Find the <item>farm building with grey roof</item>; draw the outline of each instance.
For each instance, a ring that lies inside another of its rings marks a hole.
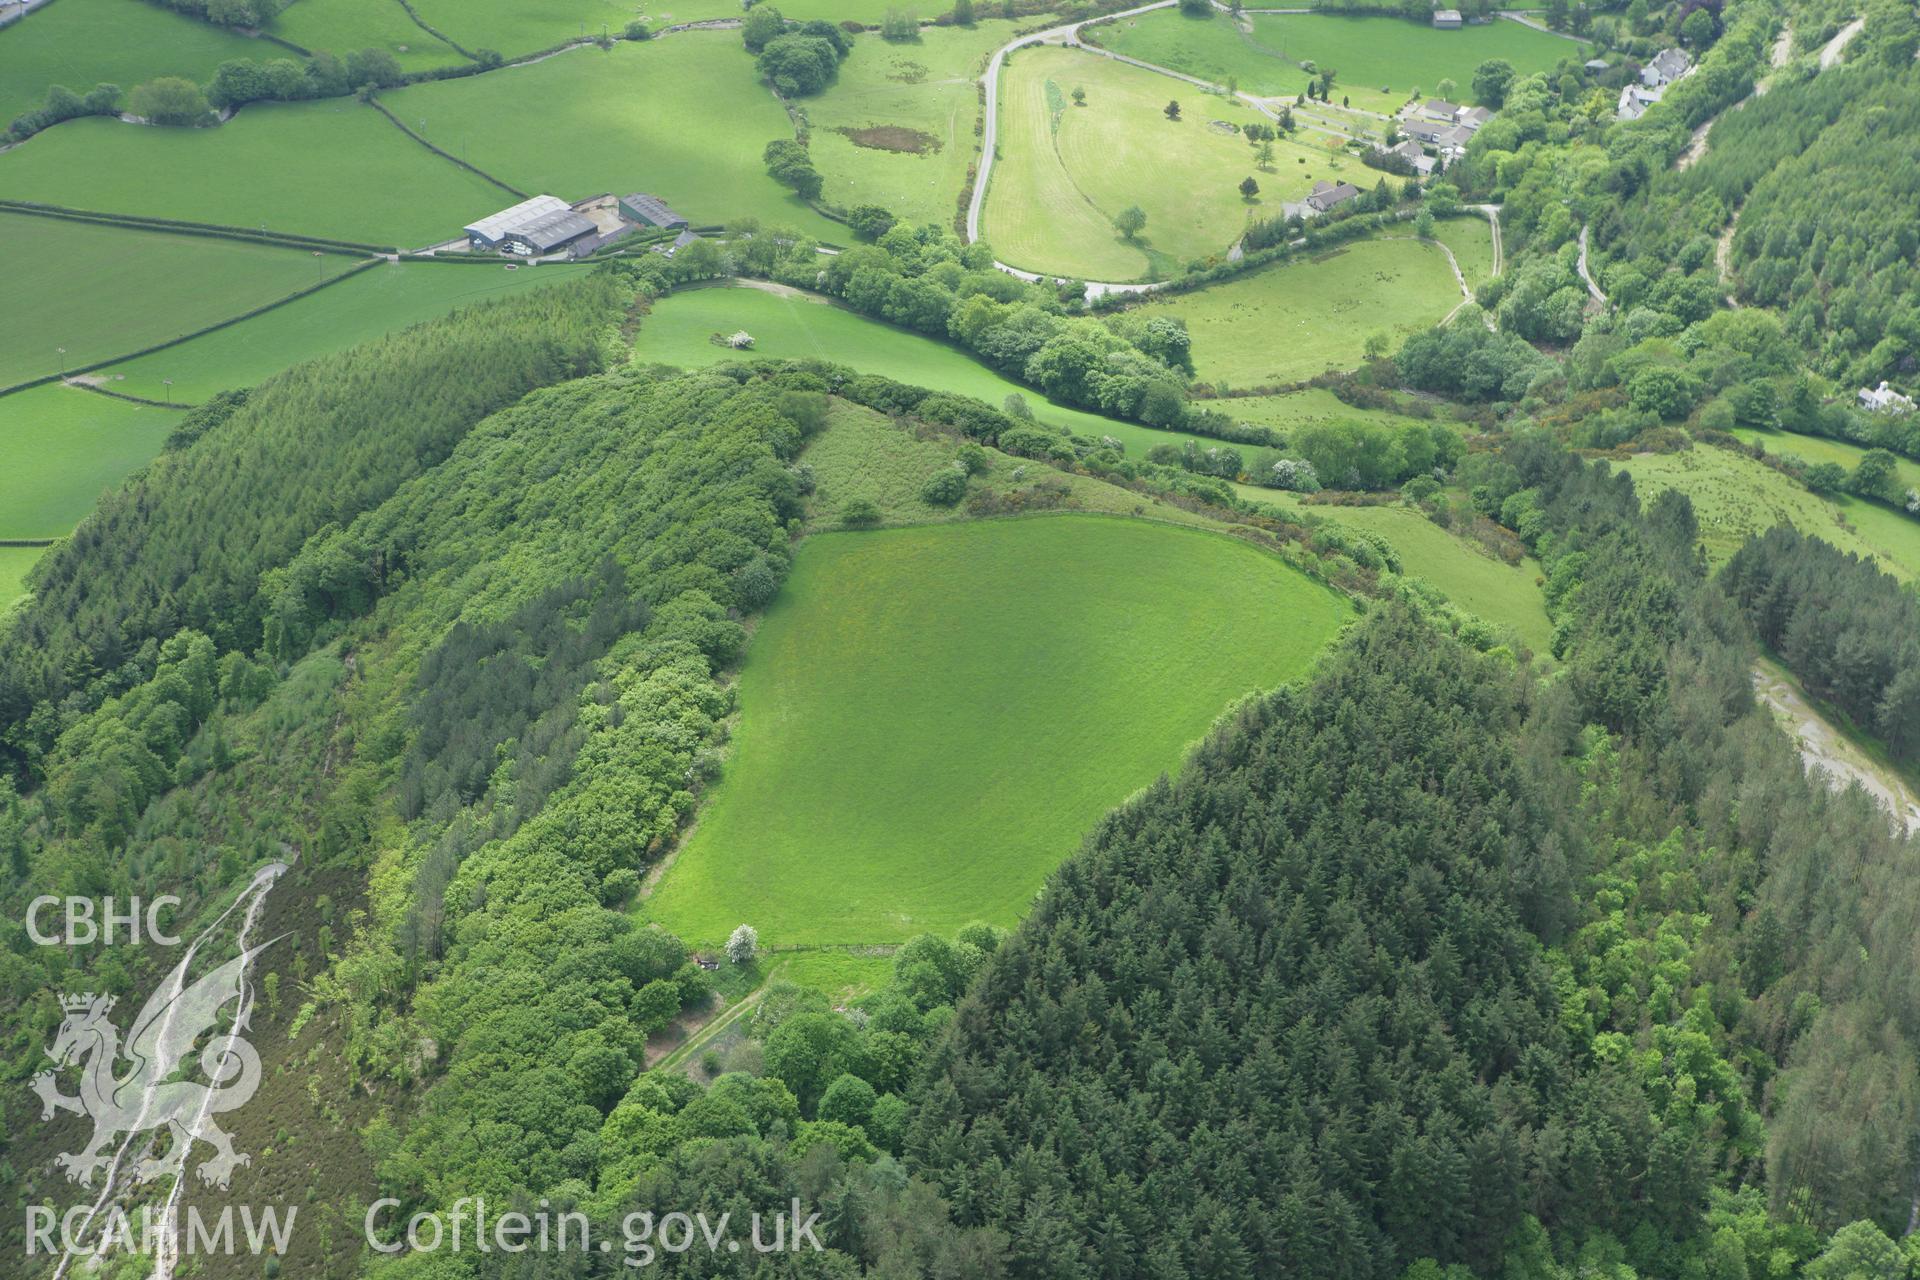
[[[634,194],[620,198],[620,212],[631,221],[645,225],[663,229],[683,228],[689,226],[689,220],[678,213],[660,197],[649,194]]]

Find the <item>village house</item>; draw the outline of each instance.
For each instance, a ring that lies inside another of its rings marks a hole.
[[[1305,204],[1316,213],[1325,213],[1360,195],[1359,189],[1352,184],[1344,182],[1334,185],[1322,179],[1316,183],[1313,192],[1307,197]]]
[[[683,227],[671,243],[665,244],[655,244],[650,247],[651,251],[670,258],[674,257],[678,252],[700,238],[697,234]]]
[[[1882,379],[1877,388],[1863,388],[1859,390],[1857,398],[1860,407],[1869,411],[1887,413],[1901,413],[1912,412],[1915,408],[1915,399],[1892,389],[1887,381]]]
[[[1420,143],[1408,137],[1393,147],[1377,147],[1380,153],[1397,156],[1411,165],[1417,175],[1423,177],[1431,176],[1436,167],[1436,161],[1424,151]]]
[[[1670,48],[1660,52],[1642,68],[1640,75],[1641,82],[1647,89],[1659,89],[1683,76],[1690,66],[1690,58],[1686,52],[1677,48]]]
[[[1664,87],[1648,89],[1639,84],[1630,84],[1622,88],[1617,107],[1617,117],[1622,120],[1636,120],[1643,116],[1650,106],[1660,101],[1664,93]]]

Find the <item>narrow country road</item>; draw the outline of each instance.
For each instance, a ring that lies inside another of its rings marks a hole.
[[[1578,273],[1585,285],[1593,301],[1603,308],[1609,303],[1607,297],[1597,284],[1589,270],[1589,228],[1583,224],[1579,237]]]

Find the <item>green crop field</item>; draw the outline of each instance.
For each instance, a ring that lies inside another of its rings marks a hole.
[[[1859,464],[1868,450],[1847,442],[1796,433],[1736,427],[1733,434],[1747,444],[1760,446],[1770,453],[1798,458],[1808,464],[1835,463],[1851,473]],[[1920,488],[1920,462],[1896,457],[1896,473],[1903,488]]]
[[[528,266],[448,266],[403,263],[378,265],[311,295],[247,321],[136,360],[100,371],[112,391],[187,404],[199,403],[220,390],[251,385],[292,364],[325,355],[501,293],[557,283],[589,268],[560,265]]]
[[[1437,247],[1408,238],[1355,241],[1313,257],[1286,261],[1211,287],[1148,304],[1165,307],[1186,320],[1191,336],[1198,379],[1243,388],[1290,383],[1330,369],[1357,367],[1368,335],[1383,332],[1396,340],[1435,324],[1461,302],[1459,287]]]
[[[14,328],[0,350],[0,387],[134,351],[242,313],[349,268],[353,259],[202,237],[133,231],[21,214],[0,213],[0,234],[10,246],[5,278],[10,295],[20,300],[20,310],[7,309]]]
[[[824,359],[911,384],[975,397],[999,408],[1009,394],[1023,395],[1037,420],[1080,435],[1111,435],[1125,443],[1129,456],[1142,456],[1152,444],[1196,439],[1204,445],[1218,442],[1120,421],[1050,403],[1035,390],[1006,379],[959,348],[872,320],[799,291],[773,292],[746,286],[681,290],[657,302],[640,327],[635,347],[638,359],[694,368],[739,359]],[[753,349],[742,352],[711,342],[710,337],[744,329],[756,339]]]
[[[977,147],[975,128],[980,112],[976,81],[991,50],[1012,38],[1015,23],[985,20],[973,28],[927,28],[916,42],[889,42],[872,35],[859,37],[833,88],[807,104],[813,162],[824,178],[824,197],[839,205],[880,204],[911,225],[930,223],[951,226]]]
[[[239,58],[269,58],[284,55],[284,50],[140,0],[60,0],[0,30],[0,125],[44,103],[49,86],[59,84],[83,94],[101,82],[118,84],[124,91],[159,75],[178,75],[204,81],[222,61]]]
[[[1247,141],[1221,125],[1243,126],[1265,119],[1252,109],[1153,73],[1082,51],[1040,46],[1021,50],[1008,61],[1001,80],[999,156],[992,170],[981,230],[1002,261],[1031,270],[1114,281],[1165,277],[1190,260],[1226,252],[1250,218],[1277,216],[1283,202],[1303,198],[1317,180],[1361,169],[1360,163],[1292,142],[1278,142],[1271,171],[1259,170]],[[1145,230],[1130,244],[1112,227],[1112,218],[1135,204],[1148,215]],[[1236,188],[1249,175],[1260,184],[1260,196],[1249,202]],[[1181,101],[1184,116],[1176,123],[1162,114],[1170,99]],[[1075,106],[1069,97],[1076,87],[1086,88],[1086,105]]]
[[[524,189],[579,199],[601,192],[659,194],[697,224],[723,222],[745,216],[839,242],[850,237],[847,229],[822,217],[766,175],[762,154],[767,141],[794,136],[788,116],[759,78],[736,30],[692,31],[645,43],[622,42],[607,52],[590,46],[526,66],[463,79],[411,86],[383,99],[410,127],[496,176]],[[453,221],[455,235],[468,218]]]
[[[726,771],[693,833],[643,910],[692,943],[717,943],[744,919],[768,942],[894,942],[928,930],[945,934],[976,917],[1007,925],[1023,914],[1047,873],[1075,848],[1098,816],[1179,760],[1237,696],[1297,677],[1350,613],[1341,599],[1263,553],[1220,535],[1125,519],[1070,516],[817,535],[800,545],[792,576],[760,627],[739,677],[740,722]]]
[[[1385,425],[1399,425],[1416,420],[1409,416],[1385,410],[1358,408],[1347,404],[1325,388],[1304,388],[1300,390],[1271,395],[1235,396],[1200,402],[1205,407],[1216,409],[1241,422],[1269,427],[1286,435],[1300,427],[1331,422],[1370,422]]]
[[[1313,60],[1319,67],[1337,70],[1335,94],[1354,94],[1356,106],[1364,105],[1360,93],[1397,106],[1418,91],[1431,97],[1442,78],[1456,81],[1455,101],[1470,101],[1472,75],[1481,62],[1495,58],[1508,60],[1521,75],[1552,70],[1564,58],[1580,63],[1589,56],[1584,42],[1543,32],[1508,19],[1454,30],[1438,30],[1425,23],[1390,17],[1364,17],[1328,14],[1254,14],[1252,40],[1284,61]]]
[[[25,578],[28,572],[44,552],[44,548],[0,547],[0,618],[4,618],[8,610],[25,592]]]
[[[1485,217],[1477,214],[1436,221],[1435,237],[1452,251],[1469,288],[1476,288],[1492,275],[1492,243],[1491,230]]]
[[[827,425],[808,443],[803,459],[816,479],[811,508],[815,528],[842,529],[841,514],[853,500],[872,501],[885,524],[924,524],[972,518],[965,506],[943,507],[930,504],[920,496],[927,479],[956,463],[960,442],[942,435],[921,436],[873,410],[840,401],[831,408]],[[970,480],[970,492],[990,491],[1005,497],[1039,485],[1065,488],[1066,498],[1058,509],[1118,515],[1150,514],[1156,520],[1215,528],[1210,518],[1088,475],[1065,472],[988,448],[985,468]]]
[[[1336,71],[1335,96],[1350,98],[1354,108],[1388,113],[1405,103],[1416,89],[1431,94],[1441,79],[1454,78],[1459,95],[1469,95],[1473,70],[1485,59],[1506,58],[1522,74],[1552,69],[1561,58],[1585,59],[1584,45],[1507,20],[1447,31],[1400,18],[1319,14],[1251,14],[1239,20],[1220,13],[1208,18],[1193,18],[1174,10],[1161,10],[1097,27],[1091,34],[1108,49],[1218,83],[1234,82],[1241,91],[1265,97],[1297,97],[1311,79],[1299,64],[1308,61]]]
[[[181,417],[181,412],[133,404],[79,389],[55,385],[0,397],[0,442],[8,464],[0,476],[0,538],[45,538],[65,535],[92,509],[99,495],[152,458]]]
[[[1400,556],[1403,575],[1426,580],[1462,609],[1498,626],[1511,627],[1537,655],[1547,655],[1552,631],[1539,581],[1542,568],[1529,556],[1512,566],[1487,554],[1468,541],[1449,532],[1414,509],[1400,504],[1347,506],[1303,503],[1295,495],[1239,485],[1241,495],[1349,528],[1376,533],[1386,540]]]
[[[1240,91],[1262,97],[1294,97],[1305,91],[1310,77],[1299,66],[1265,51],[1226,14],[1194,18],[1175,9],[1154,11],[1091,27],[1087,33],[1104,48],[1219,84],[1233,83]]]
[[[293,104],[252,104],[217,129],[141,128],[99,118],[70,121],[0,156],[0,188],[10,197],[107,212],[156,216],[417,248],[459,236],[462,225],[515,202],[512,195],[433,154],[406,136],[372,108],[346,98]]]
[[[1726,561],[1750,536],[1785,522],[1840,549],[1874,559],[1902,580],[1920,576],[1920,523],[1883,507],[1851,498],[1824,499],[1761,463],[1722,449],[1698,447],[1675,454],[1638,455],[1619,465],[1633,477],[1643,504],[1667,488],[1677,488],[1691,499],[1709,560],[1716,566]]]
[[[271,33],[306,49],[328,51],[343,56],[349,51],[371,48],[386,49],[408,72],[464,64],[468,60],[450,45],[436,38],[413,21],[397,0],[296,0],[271,21]]]
[[[422,21],[468,50],[491,49],[511,58],[547,49],[568,41],[607,34],[619,36],[628,22],[644,16],[660,23],[670,19],[655,16],[649,6],[630,0],[411,0]],[[700,16],[722,16],[704,12]]]

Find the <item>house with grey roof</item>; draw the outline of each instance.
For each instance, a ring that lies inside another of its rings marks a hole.
[[[1622,120],[1636,120],[1643,116],[1650,106],[1660,101],[1664,93],[1664,86],[1649,89],[1637,83],[1622,87],[1617,107],[1617,117]]]
[[[1334,184],[1321,180],[1316,183],[1313,192],[1307,197],[1305,204],[1316,213],[1325,213],[1359,196],[1360,192],[1356,186],[1345,182]]]
[[[1689,54],[1678,48],[1670,48],[1661,51],[1642,68],[1640,75],[1641,82],[1646,88],[1657,89],[1673,82],[1685,74],[1691,64]]]
[[[1860,407],[1869,411],[1887,413],[1908,413],[1915,409],[1915,399],[1892,389],[1886,380],[1882,380],[1876,388],[1861,388],[1856,398]]]
[[[1436,168],[1436,163],[1433,157],[1428,155],[1417,140],[1406,138],[1393,147],[1378,147],[1382,153],[1397,156],[1411,166],[1417,175],[1423,177],[1430,176]]]
[[[1457,29],[1463,26],[1463,18],[1461,12],[1456,9],[1437,9],[1432,16],[1432,26],[1441,29]]]

